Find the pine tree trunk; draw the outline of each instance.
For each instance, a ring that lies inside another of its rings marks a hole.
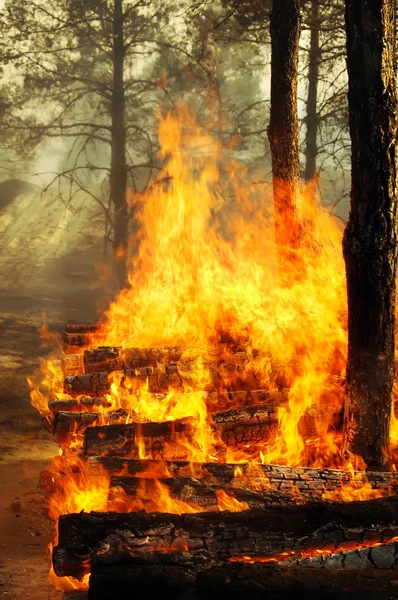
[[[122,0],[114,0],[113,25],[113,88],[111,109],[112,113],[112,127],[110,189],[110,194],[114,209],[114,236],[113,247],[115,271],[120,287],[124,287],[127,282],[127,268],[128,224],[128,209],[126,200],[127,172],[125,149],[125,105],[124,82],[124,57],[125,53],[124,42]]]
[[[394,0],[346,0],[347,58],[349,81],[349,120],[352,143],[352,176],[351,211],[344,237],[343,247],[347,276],[348,308],[348,355],[344,434],[344,452],[359,455],[372,470],[386,469],[394,367],[395,285],[397,246],[396,158],[397,112],[396,82],[394,69],[395,37]]]
[[[306,162],[304,178],[307,182],[312,179],[316,172],[317,144],[317,129],[318,125],[317,102],[317,94],[319,71],[319,59],[320,55],[319,40],[319,0],[312,0],[311,11],[311,19],[310,23],[311,31],[309,55],[308,90],[306,109],[306,143],[305,156]]]
[[[275,224],[275,235],[278,252],[279,269],[282,277],[286,272],[288,263],[297,259],[297,250],[300,246],[301,230],[297,213],[297,203],[300,182],[299,161],[298,88],[298,62],[300,27],[300,0],[274,0],[272,9],[270,23],[272,53],[271,58],[271,108],[268,135],[270,144],[272,163]]]

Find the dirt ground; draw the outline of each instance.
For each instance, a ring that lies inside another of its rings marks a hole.
[[[39,488],[40,472],[50,467],[52,457],[58,453],[58,448],[41,425],[39,414],[30,404],[28,387],[26,379],[38,366],[40,357],[49,352],[42,345],[37,327],[42,324],[44,310],[49,328],[61,332],[67,322],[95,322],[95,297],[64,294],[50,290],[39,290],[24,293],[17,290],[0,291],[0,523],[0,598],[6,600],[59,600],[62,594],[50,584],[48,575],[50,560],[47,548],[53,537],[53,524],[47,515],[44,489]]]

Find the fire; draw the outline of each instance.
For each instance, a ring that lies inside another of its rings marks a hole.
[[[347,338],[347,317],[345,272],[341,248],[342,227],[320,203],[314,181],[301,190],[300,209],[304,225],[304,237],[299,260],[294,259],[284,273],[278,265],[270,190],[225,155],[222,144],[204,131],[184,107],[159,118],[160,157],[167,171],[142,194],[129,194],[139,226],[137,254],[130,257],[129,288],[122,290],[109,308],[92,344],[128,348],[182,347],[178,382],[161,393],[151,393],[151,378],[165,378],[164,365],[159,364],[145,377],[116,371],[109,374],[108,406],[89,410],[99,413],[95,425],[110,423],[109,410],[124,410],[119,422],[161,422],[189,418],[193,425],[193,438],[179,440],[188,462],[251,462],[248,470],[235,470],[235,484],[244,483],[252,469],[261,491],[273,488],[256,463],[337,468],[350,468],[341,462],[338,426],[343,404]],[[84,511],[156,511],[178,514],[203,511],[203,507],[173,496],[161,477],[169,476],[166,468],[155,476],[155,488],[140,480],[135,497],[130,497],[120,486],[109,495],[109,473],[91,478],[81,457],[82,433],[76,429],[62,454],[54,459],[53,487],[49,496],[49,513],[55,521],[62,514]],[[217,403],[224,391],[243,388],[286,392],[286,403],[277,407],[278,433],[257,447],[224,448],[211,426],[211,413],[220,408]],[[49,399],[70,397],[64,393],[61,363],[54,355],[42,363],[40,375],[29,380],[32,401],[51,426],[53,417],[48,407]],[[351,481],[336,492],[325,492],[324,499],[352,500],[379,497],[379,493],[352,471]],[[249,506],[218,489],[218,510],[242,511]],[[136,440],[140,459],[152,458],[139,434]],[[392,416],[391,441],[398,440],[398,421]],[[217,362],[217,378],[211,367]]]

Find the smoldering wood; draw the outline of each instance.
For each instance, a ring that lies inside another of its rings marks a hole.
[[[279,493],[270,489],[266,491],[255,491],[245,488],[234,487],[217,483],[211,483],[191,477],[179,477],[155,479],[120,476],[115,476],[110,478],[109,503],[119,499],[121,490],[127,498],[139,499],[141,508],[149,512],[155,512],[158,506],[159,490],[159,484],[168,490],[171,498],[193,504],[204,509],[218,510],[219,502],[218,495],[221,491],[226,493],[230,498],[246,503],[250,508],[274,505],[285,505],[295,503],[294,495],[290,494]]]
[[[347,549],[347,544],[364,546],[390,542],[398,533],[398,497],[358,502],[321,504],[315,503],[293,506],[273,506],[234,513],[229,512],[174,515],[158,513],[86,513],[63,515],[58,520],[58,544],[53,551],[53,564],[56,575],[80,577],[89,571],[91,559],[96,555],[109,553],[128,547],[131,554],[142,552],[144,546],[146,552],[184,550],[196,557],[217,558],[225,561],[243,556],[252,557],[275,558],[283,552],[306,552],[319,549],[335,551]]]
[[[366,562],[363,568],[356,568],[357,561],[350,562],[355,552],[341,552],[343,568],[335,568],[330,559],[323,568],[319,559],[315,558],[309,567],[301,563],[278,562],[268,563],[227,562],[202,556],[198,558],[183,552],[156,552],[152,554],[143,552],[134,556],[121,552],[99,555],[92,560],[90,586],[90,597],[94,600],[112,600],[116,596],[121,600],[130,599],[133,590],[138,597],[149,598],[161,593],[162,598],[173,599],[207,600],[227,597],[236,600],[246,597],[252,600],[262,600],[266,597],[277,599],[291,600],[292,596],[307,598],[314,600],[325,597],[339,599],[359,598],[366,600],[389,600],[396,595],[396,568],[386,570],[380,562],[376,553],[376,560],[370,567]],[[364,550],[373,558],[376,548]]]
[[[137,458],[143,453],[153,458],[166,459],[184,459],[187,455],[187,450],[184,444],[188,443],[195,446],[193,420],[188,417],[173,421],[142,423],[130,423],[123,425],[111,425],[96,427],[89,427],[85,430],[84,437],[83,453],[86,457],[96,455],[127,456]]]
[[[353,480],[350,472],[332,469],[322,469],[303,467],[294,467],[256,463],[192,463],[188,461],[164,461],[125,459],[110,457],[90,457],[87,462],[87,473],[89,477],[102,477],[105,473],[110,476],[150,477],[159,478],[182,477],[192,477],[212,483],[217,483],[222,486],[230,486],[234,488],[245,488],[257,490],[272,490],[284,495],[287,500],[292,497],[296,503],[321,500],[324,493],[340,490],[343,486],[351,483],[360,487],[365,482],[369,483],[371,487],[386,495],[395,495],[398,491],[398,473],[394,472],[377,473],[369,472],[356,472]]]

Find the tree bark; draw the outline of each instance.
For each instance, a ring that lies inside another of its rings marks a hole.
[[[90,570],[90,559],[99,554],[105,554],[128,547],[131,554],[146,552],[183,550],[197,557],[216,558],[226,561],[233,558],[249,557],[276,558],[286,551],[300,552],[313,550],[315,555],[317,549],[336,551],[347,548],[347,539],[353,548],[357,544],[362,547],[393,541],[398,532],[397,518],[398,498],[360,502],[269,507],[262,509],[253,509],[236,513],[229,512],[176,515],[156,513],[83,513],[60,516],[58,524],[58,544],[53,551],[53,562],[56,575],[81,577]]]
[[[300,27],[300,0],[274,0],[270,20],[271,44],[271,109],[268,133],[272,162],[275,227],[275,236],[278,253],[280,276],[284,279],[290,263],[298,260],[297,251],[300,245],[301,231],[297,209],[300,182],[299,163],[298,87],[298,62]]]
[[[343,450],[346,455],[354,454],[360,456],[371,470],[385,470],[388,462],[389,429],[394,372],[395,284],[397,252],[396,146],[397,124],[397,103],[394,65],[395,39],[394,1],[346,0],[347,60],[349,80],[349,120],[352,145],[352,184],[350,217],[344,236],[343,246],[347,277],[348,307],[348,351],[344,438]]]
[[[306,140],[305,157],[306,161],[304,177],[306,181],[312,180],[316,172],[317,144],[317,130],[318,124],[317,101],[317,96],[319,69],[320,48],[319,47],[319,30],[320,26],[319,17],[319,0],[312,0],[311,5],[311,13],[310,24],[311,30],[309,54],[308,87],[308,92],[306,106]]]
[[[125,113],[124,68],[125,49],[124,44],[124,25],[123,4],[122,0],[114,0],[113,21],[113,83],[111,109],[111,156],[110,179],[110,194],[114,209],[114,231],[113,250],[115,271],[120,287],[124,287],[127,283],[127,259],[128,237],[128,208],[126,196],[127,182]]]

